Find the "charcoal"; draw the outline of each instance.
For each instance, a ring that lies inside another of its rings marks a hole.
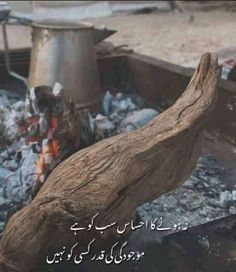
[[[76,144],[78,136],[78,123],[71,104],[64,101],[61,96],[63,88],[60,83],[56,83],[53,88],[45,86],[34,88],[30,90],[27,96],[26,103],[12,92],[0,91],[0,122],[2,126],[0,136],[0,196],[7,205],[1,205],[3,212],[1,210],[0,221],[4,220],[16,211],[31,202],[32,198],[45,180],[47,176],[60,160],[70,153],[72,149],[78,148]],[[59,158],[59,146],[61,153]],[[53,150],[53,155],[50,150]]]
[[[18,128],[18,124],[23,120],[24,116],[24,110],[23,104],[25,104],[21,101],[19,101],[14,104],[8,107],[3,107],[5,108],[0,109],[1,114],[0,115],[1,123],[3,127],[2,128],[2,134],[1,136],[3,141],[10,143],[13,143],[18,139],[19,135]]]
[[[5,223],[1,221],[0,222],[0,235],[2,231],[3,231]]]
[[[7,170],[4,166],[3,168],[0,164],[0,187],[2,187],[4,183],[4,179],[11,174],[13,173],[8,169]]]
[[[1,89],[0,92],[0,100],[2,96],[6,96],[7,98],[10,102],[10,104],[16,103],[15,102],[23,99],[22,91],[21,93],[19,92],[11,91],[13,90],[9,91]]]
[[[231,206],[229,209],[229,213],[232,214],[236,214],[236,206]]]
[[[235,201],[236,201],[236,190],[233,190],[232,193],[232,200]]]
[[[0,108],[5,108],[10,106],[10,102],[6,95],[4,94],[3,93],[0,97]]]
[[[138,95],[134,96],[135,95],[124,94],[120,92],[115,93],[111,91],[107,91],[103,98],[103,110],[102,110],[105,115],[98,113],[92,120],[91,127],[95,127],[97,129],[90,129],[94,133],[93,137],[96,141],[112,136],[122,133],[132,131],[142,127],[146,124],[152,119],[160,113],[152,108],[144,108],[147,106],[144,100]],[[83,134],[81,138],[85,138]]]
[[[130,97],[124,97],[123,94],[119,94],[119,92],[111,101],[111,109],[114,113],[115,110],[117,112],[132,111],[136,109],[136,106],[132,101]]]
[[[61,96],[63,91],[63,86],[58,82],[57,81],[54,85],[52,92],[54,96]]]
[[[202,245],[206,250],[209,250],[210,246],[208,239],[208,236],[203,236],[199,235],[198,238],[198,243]]]
[[[156,110],[152,109],[141,109],[143,110],[135,111],[131,112],[124,120],[121,125],[120,131],[123,132],[137,129],[142,127],[150,121],[156,116],[158,115],[158,112]],[[129,125],[129,129],[127,128]]]
[[[213,198],[208,198],[206,202],[209,206],[215,207],[218,208],[216,207],[221,208],[222,206],[222,204],[220,203],[221,202]]]

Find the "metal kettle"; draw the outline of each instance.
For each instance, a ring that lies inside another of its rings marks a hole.
[[[31,54],[30,70],[28,82],[29,88],[41,85],[49,85],[53,86],[57,81],[63,85],[65,92],[64,94],[66,98],[71,98],[78,108],[86,108],[95,106],[99,104],[101,96],[101,87],[94,46],[93,37],[93,27],[91,24],[83,23],[78,24],[53,22],[46,22],[42,23],[32,23],[33,33],[32,31],[33,44]]]
[[[6,64],[8,73],[13,76],[25,82],[29,88],[41,85],[53,85],[57,82],[61,83],[65,90],[64,94],[66,98],[71,98],[78,108],[89,108],[99,104],[101,95],[101,90],[100,81],[96,58],[94,45],[116,32],[117,31],[101,26],[96,27],[89,23],[82,22],[78,23],[47,21],[36,23],[25,19],[12,16],[21,24],[31,25],[32,29],[32,46],[29,77],[28,80],[20,75],[12,71],[10,63],[9,52],[7,37],[6,25],[11,23],[9,19],[10,9],[7,9],[7,15],[4,7],[4,15],[1,23],[2,25]]]

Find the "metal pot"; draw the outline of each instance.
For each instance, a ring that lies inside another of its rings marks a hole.
[[[0,9],[0,23],[2,26],[3,41],[5,54],[6,69],[10,75],[24,82],[29,88],[41,85],[49,85],[53,86],[55,82],[59,82],[64,86],[65,92],[65,98],[72,98],[79,108],[89,107],[93,105],[99,104],[101,90],[95,53],[94,45],[100,42],[117,31],[103,26],[94,26],[89,23],[80,23],[58,22],[54,21],[48,22],[34,23],[29,19],[10,15],[11,9],[5,3]],[[11,67],[8,42],[6,24],[19,24],[32,26],[33,47],[32,45],[30,71],[29,80],[16,72]]]
[[[41,85],[49,85],[53,86],[57,81],[63,85],[65,90],[64,94],[67,99],[71,97],[79,109],[80,108],[91,107],[99,104],[101,96],[101,88],[93,40],[93,25],[86,23],[75,24],[67,23],[45,22],[40,24],[34,23],[32,25],[33,30],[32,34],[33,44],[31,54],[30,73],[28,83],[29,88]]]

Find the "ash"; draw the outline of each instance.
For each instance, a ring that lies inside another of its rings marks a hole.
[[[29,167],[35,159],[35,155],[27,153],[27,148],[24,144],[24,140],[19,135],[18,128],[24,117],[24,110],[25,106],[23,101],[24,97],[19,95],[19,93],[11,92],[3,90],[0,90],[0,233],[3,228],[6,220],[12,214],[18,209],[22,207],[28,203],[30,199],[25,193],[32,182],[32,178],[29,172],[33,171],[35,169],[29,169]],[[20,162],[17,151],[22,147],[22,161]],[[17,197],[20,194],[21,198]]]
[[[175,190],[165,194],[153,201],[145,204],[138,208],[137,211],[141,221],[163,217],[163,226],[170,227],[177,223],[188,223],[190,227],[205,223],[231,214],[236,214],[236,186],[233,188],[229,188],[224,182],[223,178],[228,170],[221,166],[218,160],[213,155],[209,155],[199,158],[196,168],[190,177],[182,186]],[[164,236],[174,232],[170,231],[166,232],[153,232],[145,230],[141,230],[131,233],[130,242],[135,244],[138,248],[142,248],[155,241],[160,243]]]
[[[31,202],[35,194],[41,185],[36,182],[36,169],[39,158],[39,153],[35,144],[26,144],[25,138],[21,137],[20,131],[26,117],[24,97],[20,98],[13,92],[1,90],[0,93],[0,121],[1,127],[0,140],[0,234],[8,218],[15,212]],[[148,107],[147,103],[139,96],[132,94],[124,94],[112,90],[105,93],[103,100],[103,107],[102,112],[93,116],[87,111],[79,113],[81,114],[78,124],[81,128],[81,139],[89,140],[86,145],[90,145],[102,139],[121,133],[133,130],[143,126],[160,113],[158,111]]]
[[[160,113],[160,109],[156,109],[150,108],[150,106],[143,98],[133,91],[127,90],[120,92],[116,90],[108,91],[104,95],[102,104],[102,108],[103,114],[99,113],[92,119],[92,123],[94,128],[95,141],[99,140],[119,134],[135,130],[144,126],[151,120]]]
[[[191,177],[185,182],[183,186],[167,194],[163,195],[157,199],[138,208],[137,212],[141,220],[149,220],[162,217],[164,224],[169,226],[178,223],[189,223],[190,226],[198,225],[227,215],[236,213],[236,190],[227,188],[222,178],[226,170],[218,164],[217,160],[212,156],[200,157],[196,168],[193,172]],[[14,212],[32,201],[35,184],[35,166],[39,156],[30,145],[25,145],[25,141],[19,135],[18,130],[21,122],[24,117],[24,97],[21,98],[12,92],[0,91],[0,124],[1,128],[0,141],[0,233],[3,229],[6,221]],[[88,112],[85,119],[80,119],[81,133],[81,139],[88,140],[87,146],[102,139],[137,129],[143,126],[164,110],[165,106],[163,105],[159,108],[153,108],[141,97],[136,93],[132,91],[122,89],[122,93],[116,90],[110,90],[106,91],[103,100],[102,112],[92,115]],[[159,241],[166,233],[138,230],[131,234],[130,239],[130,243],[139,247],[154,241]],[[21,150],[21,159],[17,155],[19,150]]]
[[[9,217],[17,210],[30,203],[35,195],[38,191],[49,174],[59,162],[66,158],[69,154],[71,149],[76,150],[77,146],[79,131],[79,123],[74,110],[74,106],[73,102],[66,101],[62,98],[63,86],[59,83],[55,83],[54,87],[46,86],[39,86],[28,91],[25,101],[23,99],[16,102],[11,97],[15,92],[0,91],[0,117],[1,125],[0,178],[0,232]]]

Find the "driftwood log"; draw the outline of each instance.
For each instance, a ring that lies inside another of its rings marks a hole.
[[[107,139],[76,153],[60,164],[51,174],[31,204],[14,214],[7,223],[0,246],[0,257],[1,263],[6,271],[33,271],[37,264],[45,261],[46,254],[52,250],[58,249],[62,245],[71,246],[74,235],[70,230],[71,224],[78,222],[83,226],[87,226],[96,213],[100,212],[96,219],[98,225],[104,225],[115,221],[121,224],[128,222],[133,218],[137,207],[145,202],[150,201],[167,192],[181,185],[189,176],[195,167],[199,154],[201,137],[203,125],[207,120],[215,103],[218,72],[217,55],[206,53],[202,57],[198,66],[187,88],[174,105],[158,116],[143,128]],[[81,247],[88,245],[88,241],[92,240],[96,234],[92,232],[84,232],[79,239]],[[108,232],[105,238],[101,239],[101,243],[114,237],[114,232]]]

